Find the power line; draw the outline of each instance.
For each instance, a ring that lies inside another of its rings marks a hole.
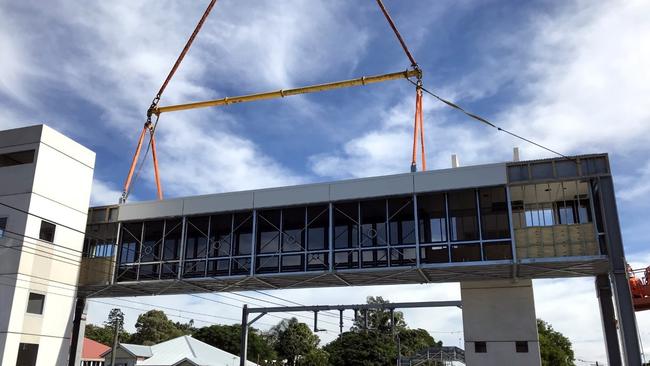
[[[270,297],[276,299],[295,305],[301,306],[305,306],[305,305],[298,302],[286,299],[267,293],[260,290],[254,290],[254,292]],[[323,315],[339,318],[339,315],[333,314],[326,312]],[[286,305],[275,303],[276,302],[266,301],[268,302],[275,305],[281,306],[285,306]],[[354,318],[348,316],[344,316],[344,319],[350,320],[354,321]],[[264,301],[265,300],[260,299],[260,300]]]
[[[501,127],[478,115],[470,112],[465,109],[457,104],[445,99],[430,91],[423,86],[419,86],[424,92],[430,95],[440,101],[453,108],[458,110],[466,115],[471,118],[514,137],[543,149],[564,158],[568,160],[575,160],[557,151],[547,147],[530,139],[524,137]],[[411,84],[418,86],[418,84],[411,79],[407,79]]]

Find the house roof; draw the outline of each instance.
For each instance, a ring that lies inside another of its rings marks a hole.
[[[106,352],[110,350],[110,347],[90,339],[84,337],[83,341],[82,352],[82,360],[99,360],[103,359],[102,355]]]
[[[150,346],[138,345],[132,344],[120,343],[119,348],[125,351],[135,357],[149,358],[153,355]],[[104,357],[111,352],[111,348],[108,349],[100,355]]]
[[[177,365],[184,361],[191,363],[198,366],[215,366],[239,364],[239,357],[195,339],[190,336],[182,336],[150,347],[153,355],[145,360],[137,363],[140,366],[172,366]],[[258,366],[251,362],[247,361],[246,366]]]

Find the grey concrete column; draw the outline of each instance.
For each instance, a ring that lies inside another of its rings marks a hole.
[[[603,330],[607,351],[608,361],[608,365],[613,366],[622,366],[621,355],[618,336],[615,313],[612,298],[612,290],[610,281],[608,275],[598,275],[595,280],[596,292],[598,297],[600,309]]]
[[[615,198],[613,182],[611,177],[600,177],[598,181],[598,189],[596,193],[599,194],[602,217],[606,234],[606,242],[610,266],[610,276],[619,317],[619,326],[623,348],[623,356],[624,364],[630,366],[642,365],[635,314],[626,269],[626,262]]]
[[[73,321],[73,324],[68,362],[68,366],[77,366],[81,364],[81,356],[83,345],[83,341],[85,334],[85,328],[87,309],[87,303],[86,298],[80,297],[76,299]]]

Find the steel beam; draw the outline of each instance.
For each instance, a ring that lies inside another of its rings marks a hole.
[[[356,310],[381,309],[389,310],[392,309],[436,307],[462,307],[462,301],[430,301],[428,302],[405,302],[397,303],[375,304],[338,305],[323,305],[301,306],[264,307],[260,308],[247,308],[247,313],[266,313],[289,312],[309,311],[310,312],[318,311],[341,310]]]
[[[612,290],[610,281],[608,275],[598,275],[595,280],[596,292],[598,297],[601,315],[602,326],[607,350],[608,365],[613,366],[622,366],[620,349],[617,331],[616,318],[612,298]]]

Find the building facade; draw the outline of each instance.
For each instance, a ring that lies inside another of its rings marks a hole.
[[[95,160],[95,153],[44,125],[0,131],[0,365],[39,366],[65,365],[68,361],[76,296],[77,284]]]

